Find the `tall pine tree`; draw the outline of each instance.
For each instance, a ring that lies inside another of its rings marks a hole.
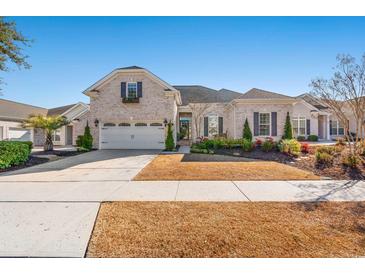
[[[293,135],[291,123],[289,112],[287,112],[286,120],[284,128],[284,134],[283,138],[286,139],[293,139]]]
[[[251,132],[247,118],[246,119],[244,124],[243,133],[243,139],[246,139],[250,141],[251,142],[253,137],[252,136],[252,132]]]

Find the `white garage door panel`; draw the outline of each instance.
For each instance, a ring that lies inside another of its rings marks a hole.
[[[8,135],[8,139],[12,141],[31,141],[31,135],[30,130],[21,128],[9,128]]]
[[[143,127],[137,127],[133,126],[127,127],[121,127],[117,126],[113,127],[101,127],[101,148],[104,149],[164,149],[164,127],[153,127],[149,126]]]

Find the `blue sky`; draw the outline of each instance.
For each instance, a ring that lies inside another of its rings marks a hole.
[[[19,30],[28,37],[34,39],[32,47],[26,49],[32,68],[28,70],[15,70],[9,73],[0,73],[7,85],[3,86],[2,98],[47,107],[53,107],[80,101],[88,102],[88,98],[81,92],[115,68],[133,65],[145,67],[170,84],[198,84],[218,89],[223,88],[244,92],[253,87],[279,92],[289,95],[297,95],[308,90],[311,79],[317,76],[329,77],[338,53],[348,53],[358,58],[365,52],[365,17],[11,17],[17,24]]]

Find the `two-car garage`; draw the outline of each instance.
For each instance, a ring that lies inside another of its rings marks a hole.
[[[119,123],[103,123],[100,129],[100,148],[103,149],[164,149],[165,129],[162,123],[156,122],[148,122],[128,123],[123,122]]]

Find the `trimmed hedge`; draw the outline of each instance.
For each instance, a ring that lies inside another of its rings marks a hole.
[[[14,141],[0,141],[0,169],[4,169],[9,167],[12,166],[21,164],[27,161],[29,157],[31,150],[29,144],[29,143],[20,142]]]

